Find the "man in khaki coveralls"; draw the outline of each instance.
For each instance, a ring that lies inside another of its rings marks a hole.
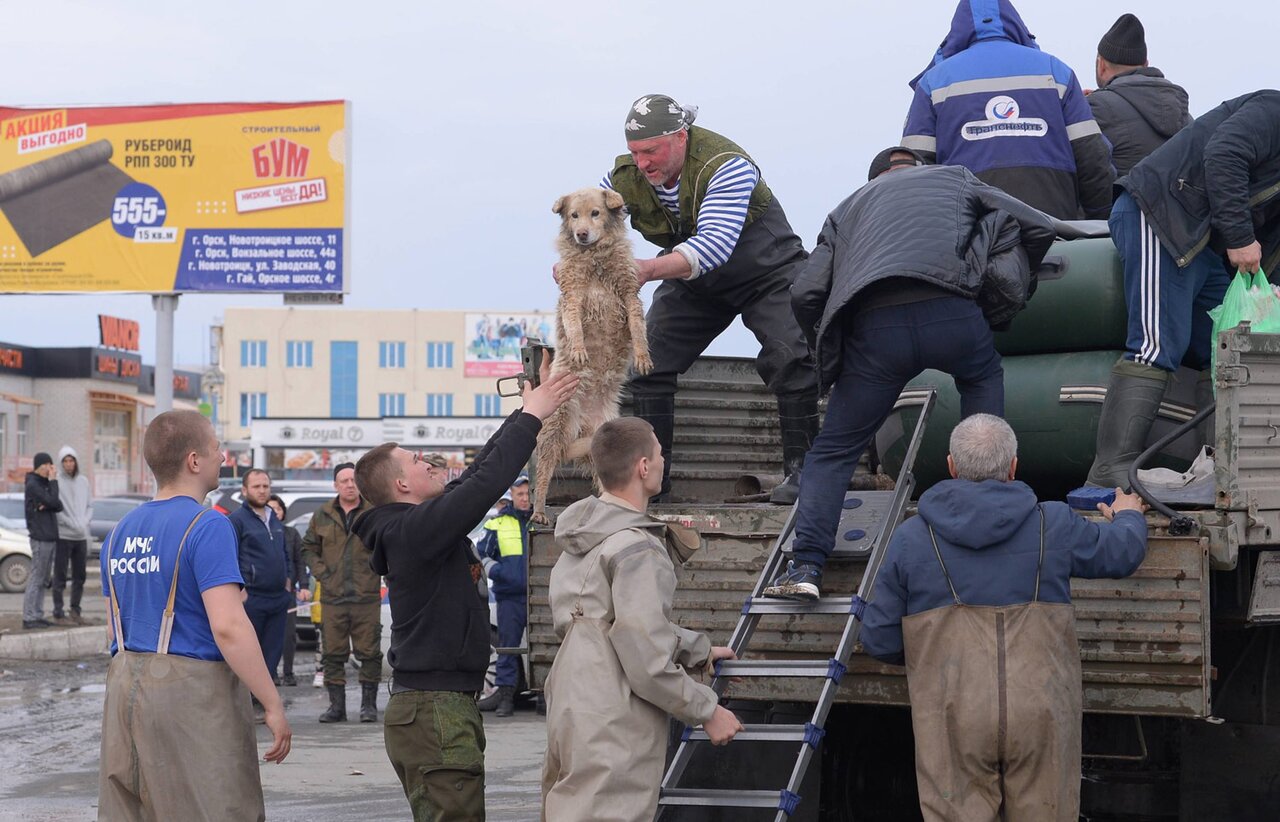
[[[603,494],[573,503],[557,519],[556,540],[562,551],[550,579],[550,603],[556,632],[562,641],[546,685],[548,743],[543,775],[543,819],[552,822],[649,822],[656,810],[667,739],[668,717],[672,715],[689,726],[702,725],[715,745],[727,744],[742,727],[734,713],[719,705],[715,692],[687,672],[735,656],[728,647],[713,647],[707,635],[683,629],[669,620],[676,580],[672,555],[682,562],[697,545],[696,535],[646,515],[648,501],[661,487],[664,460],[659,442],[648,421],[630,416],[607,422],[592,436],[591,457]]]
[[[1006,421],[986,413],[966,417],[952,432],[948,464],[953,478],[937,484],[920,496],[918,513],[895,530],[860,632],[865,652],[881,661],[906,666],[915,744],[920,807],[926,822],[957,820],[968,822],[1074,822],[1078,819],[1081,772],[1081,670],[1069,578],[1122,578],[1134,573],[1145,557],[1147,530],[1141,498],[1118,490],[1112,505],[1098,505],[1109,524],[1088,520],[1061,502],[1038,502],[1031,488],[1015,480],[1017,440]]]
[[[342,463],[334,468],[335,498],[321,506],[312,517],[302,544],[302,555],[312,574],[320,583],[322,663],[331,704],[319,718],[322,723],[346,721],[345,667],[352,650],[361,664],[359,676],[362,692],[360,722],[377,721],[377,689],[382,677],[381,628],[380,623],[381,577],[370,568],[371,552],[351,529],[356,518],[370,508],[357,489],[354,464]]]

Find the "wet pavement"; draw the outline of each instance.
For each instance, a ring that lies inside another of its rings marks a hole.
[[[101,715],[107,658],[99,656],[73,662],[22,662],[0,659],[0,821],[76,822],[95,819]],[[294,734],[292,752],[282,765],[263,765],[262,774],[268,820],[304,822],[402,820],[410,818],[407,803],[383,749],[382,725],[353,722],[323,726],[315,720],[328,704],[324,689],[312,687],[313,653],[300,651],[297,669],[300,686],[280,688]],[[487,755],[487,819],[508,822],[538,819],[541,758],[546,745],[544,723],[529,707],[506,720],[486,715]],[[348,684],[348,709],[359,706],[358,686]],[[270,737],[265,728],[258,726],[259,750],[265,750]],[[386,689],[379,696],[379,708],[385,707]]]

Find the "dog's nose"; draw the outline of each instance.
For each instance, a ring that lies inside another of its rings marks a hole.
[[[585,243],[589,237],[589,233],[586,231],[579,231],[576,235],[579,242]]]

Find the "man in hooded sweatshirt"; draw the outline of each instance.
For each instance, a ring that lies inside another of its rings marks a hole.
[[[1134,573],[1145,557],[1147,530],[1141,498],[1118,490],[1113,504],[1097,506],[1109,524],[1086,519],[1061,502],[1038,502],[1032,489],[1015,479],[1018,445],[1013,430],[999,417],[979,413],[962,420],[951,433],[948,465],[952,477],[921,494],[917,514],[895,530],[863,621],[861,640],[867,654],[887,663],[906,666],[913,725],[920,804],[925,821],[1002,819],[1008,822],[1076,822],[1079,809],[1082,701],[1080,659],[1069,578],[1122,578]]]
[[[86,574],[87,547],[90,536],[90,523],[92,519],[92,500],[88,479],[79,468],[77,451],[70,446],[64,446],[59,452],[59,467],[57,477],[62,510],[57,513],[58,540],[55,554],[52,590],[53,618],[60,622],[69,619],[74,624],[82,624],[81,603]],[[63,592],[69,577],[71,581],[69,611],[64,611]]]
[[[555,538],[562,551],[551,574],[549,598],[556,634],[562,640],[546,684],[548,742],[543,774],[543,819],[552,822],[649,822],[656,811],[666,746],[669,715],[690,726],[702,725],[714,745],[727,744],[742,727],[734,713],[719,705],[715,691],[691,677],[688,671],[736,657],[728,647],[713,647],[708,636],[679,627],[669,619],[677,580],[673,560],[683,562],[697,545],[697,534],[646,515],[647,503],[661,485],[664,459],[659,441],[647,421],[632,417],[607,421],[593,436],[589,453],[603,494],[576,502],[560,514]]]
[[[394,671],[392,691],[384,716],[385,746],[417,822],[471,822],[484,819],[484,734],[475,696],[483,685],[490,654],[488,606],[476,587],[483,570],[467,535],[510,486],[531,456],[543,421],[572,395],[579,381],[567,371],[549,379],[545,368],[540,386],[526,385],[523,409],[513,413],[458,478],[449,483],[447,468],[390,442],[374,447],[357,462],[355,474],[360,494],[375,507],[357,518],[352,529],[372,553],[372,569],[385,577],[392,616],[392,636],[387,658]]]
[[[1112,161],[1118,177],[1123,177],[1139,162],[1192,121],[1186,90],[1166,79],[1161,70],[1149,66],[1143,25],[1135,15],[1126,13],[1120,16],[1099,42],[1096,64],[1097,89],[1087,95],[1087,99],[1094,117],[1112,149]]]
[[[1111,208],[1113,173],[1109,150],[1073,71],[1064,62],[1042,51],[1009,0],[960,0],[950,29],[928,68],[909,83],[915,94],[907,116],[902,145],[940,164],[965,166],[982,181],[999,188],[1047,214],[1063,220],[1106,218]]]

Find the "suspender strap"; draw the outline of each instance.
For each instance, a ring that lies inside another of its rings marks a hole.
[[[957,594],[948,571],[942,558],[934,530],[931,524],[928,528],[933,547],[946,581],[954,600],[957,605],[964,605]]]
[[[174,618],[174,611],[181,555],[188,537],[198,521],[210,510],[202,508],[196,515],[188,526],[180,542],[176,556],[171,585],[161,623],[156,652],[158,654],[167,655],[169,646]]]
[[[1033,601],[1038,602],[1044,556],[1045,554],[1045,513],[1042,505],[1038,505],[1040,520],[1040,541],[1039,554],[1035,587]]]
[[[111,553],[117,528],[113,527],[109,535],[106,548],[107,566],[108,571],[107,576],[112,624],[118,650],[127,650],[124,638],[121,615],[111,572]]]

